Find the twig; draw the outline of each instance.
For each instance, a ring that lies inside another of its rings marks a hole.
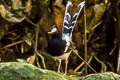
[[[73,71],[76,72],[83,66],[85,62],[82,62],[81,64],[77,66],[77,68]]]
[[[37,50],[38,39],[39,27],[39,21],[36,27],[36,31],[35,44],[35,49],[34,54],[35,58],[34,63],[36,59],[37,63],[38,64],[38,60],[37,53],[38,55]],[[41,67],[40,66],[40,65],[37,66]]]
[[[77,72],[85,63],[86,62],[83,62],[73,71]],[[93,56],[91,56],[88,61],[88,64],[90,64],[91,60],[92,62]],[[85,69],[85,68],[84,67],[84,69]]]
[[[37,55],[42,59],[42,63],[45,70],[46,68],[46,66],[44,58],[41,54],[37,53]],[[40,65],[39,64],[39,66],[40,66]]]
[[[70,48],[82,61],[92,70],[96,73],[98,72],[94,71],[96,70],[92,68],[80,55],[77,54],[79,53],[76,53],[74,49]]]
[[[92,62],[93,57],[94,56],[91,56],[87,63],[90,64],[91,60]],[[82,73],[84,73],[82,72],[86,69],[85,68],[81,68],[83,69],[79,72]]]
[[[22,41],[18,41],[5,46],[1,48],[0,49],[0,50],[11,47],[13,46],[24,42],[24,40],[20,40]]]
[[[34,61],[36,60],[39,67],[41,66],[38,64],[38,60],[37,53],[38,55],[37,50],[38,39],[39,29],[39,23],[40,21],[36,24],[29,19],[30,18],[25,17],[25,20],[30,23],[35,27],[36,27],[36,33],[35,37],[36,35],[35,40],[35,45],[34,50],[35,48],[34,52],[35,60],[32,62],[36,62]]]
[[[102,20],[100,21],[92,27],[91,31],[92,31],[98,27],[98,25],[100,25],[103,21]]]
[[[9,7],[5,1],[3,0],[2,1],[5,6],[5,7],[9,8]]]
[[[38,38],[39,28],[39,24],[37,24],[36,31],[35,44],[35,57],[37,54],[37,50]]]
[[[112,54],[115,50],[118,45],[114,45],[113,49],[110,51],[109,55],[113,55]]]
[[[41,67],[39,63],[38,57],[36,55],[35,60],[36,58],[36,63],[39,68],[41,68]]]
[[[30,18],[25,17],[25,20],[30,23],[34,26],[37,27],[37,24],[36,24],[29,19]]]
[[[86,23],[86,7],[84,5],[84,41],[85,47],[84,45],[85,56],[85,60],[87,63],[87,32],[86,34],[87,30],[86,32],[87,28]],[[87,65],[85,65],[85,75],[89,74],[88,73],[87,69]],[[86,0],[84,0],[84,1],[85,1]]]
[[[102,67],[101,72],[105,72],[107,67],[104,62],[103,62],[95,56],[94,57],[101,65],[101,69]]]

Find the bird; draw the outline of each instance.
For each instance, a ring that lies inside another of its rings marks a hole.
[[[78,4],[77,8],[73,16],[72,17],[72,13],[71,15],[73,5],[72,2],[68,1],[66,5],[66,7],[63,23],[62,36],[60,36],[60,33],[58,31],[56,26],[54,25],[51,30],[51,31],[47,33],[52,35],[52,37],[48,42],[47,53],[48,53],[53,56],[53,57],[59,61],[58,70],[56,71],[60,72],[60,69],[62,60],[65,60],[65,74],[67,74],[67,71],[68,59],[72,51],[71,48],[68,48],[71,46],[72,42],[72,33],[76,22],[81,11],[85,4],[85,3],[84,1]]]

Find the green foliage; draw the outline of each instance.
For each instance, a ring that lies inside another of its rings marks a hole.
[[[50,5],[50,0],[44,0],[46,5],[48,5],[46,6]]]

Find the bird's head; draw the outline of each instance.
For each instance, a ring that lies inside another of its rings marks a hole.
[[[54,25],[54,27],[53,25],[49,33],[48,31],[48,34],[53,36],[51,37],[53,38],[55,38],[59,37],[60,39],[60,35],[56,27],[56,25]]]
[[[50,31],[50,32],[47,33],[50,34],[58,33],[58,29],[57,31],[56,25],[53,25],[53,26]]]

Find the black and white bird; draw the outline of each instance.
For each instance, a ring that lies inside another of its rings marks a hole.
[[[63,24],[62,37],[61,37],[59,32],[58,31],[56,27],[52,27],[54,28],[50,30],[52,31],[48,33],[51,34],[52,34],[52,38],[51,39],[48,43],[47,52],[53,56],[55,58],[59,60],[58,72],[60,72],[61,61],[64,60],[65,60],[65,65],[66,63],[65,68],[65,75],[67,72],[68,58],[70,54],[72,51],[69,47],[70,47],[72,39],[72,34],[75,24],[80,13],[85,3],[84,1],[80,3],[77,7],[77,9],[73,16],[71,16],[71,11],[73,6],[71,2],[69,1],[68,0],[66,7],[65,13],[64,20]]]

